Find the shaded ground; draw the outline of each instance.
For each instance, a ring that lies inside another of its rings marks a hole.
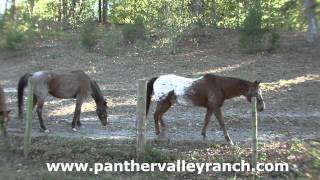
[[[95,105],[90,98],[84,105],[81,119],[85,127],[76,132],[71,131],[71,122],[74,109],[74,100],[60,100],[52,98],[46,103],[44,112],[45,123],[50,130],[49,135],[38,131],[39,124],[36,115],[33,124],[33,136],[55,136],[80,138],[87,137],[98,139],[103,138],[110,139],[133,140],[135,136],[135,121],[136,87],[137,79],[151,77],[169,73],[173,73],[189,77],[196,77],[208,73],[238,77],[250,80],[261,79],[264,83],[264,97],[266,104],[266,110],[260,114],[259,129],[260,139],[264,142],[274,141],[289,142],[292,138],[307,139],[316,139],[320,137],[320,92],[320,75],[319,71],[320,65],[320,42],[311,46],[306,43],[302,34],[291,34],[282,36],[281,48],[271,53],[245,54],[240,51],[237,44],[238,36],[236,32],[227,30],[214,30],[205,38],[201,40],[198,47],[187,43],[180,47],[181,52],[176,55],[145,55],[130,51],[113,57],[106,56],[96,53],[87,52],[67,43],[55,42],[44,45],[22,56],[0,53],[0,83],[5,85],[10,107],[13,111],[8,133],[19,135],[23,134],[24,124],[16,119],[16,95],[15,88],[18,80],[24,73],[42,70],[67,70],[82,69],[98,82],[102,89],[110,107],[108,111],[110,124],[107,129],[102,129],[94,112]],[[202,140],[200,133],[203,123],[205,109],[173,106],[165,116],[165,121],[168,125],[167,136],[173,142],[182,142],[195,148]],[[236,98],[225,103],[224,110],[226,118],[226,125],[233,140],[238,143],[247,143],[250,137],[250,107],[244,98]],[[207,132],[209,142],[224,142],[223,135],[213,117]],[[148,139],[154,140],[154,125],[151,113],[148,117]],[[153,113],[154,103],[151,110]],[[190,144],[186,142],[196,142]]]

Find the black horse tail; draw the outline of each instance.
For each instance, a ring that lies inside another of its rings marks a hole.
[[[33,75],[29,73],[28,73],[24,75],[20,78],[20,79],[18,83],[17,91],[18,95],[18,117],[21,118],[22,118],[23,112],[23,98],[24,90],[28,83],[28,79]]]
[[[156,80],[158,77],[153,77],[155,78],[152,78],[148,81],[147,86],[147,95],[146,99],[147,97],[146,102],[146,114],[148,114],[150,106],[152,94],[153,94],[153,85]]]

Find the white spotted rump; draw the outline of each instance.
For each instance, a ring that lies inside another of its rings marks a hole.
[[[197,78],[187,78],[179,76],[173,74],[169,74],[167,75],[163,75],[156,79],[153,86],[155,99],[156,101],[160,101],[167,97],[168,93],[172,91],[173,91],[177,98],[177,102],[180,104],[185,105],[190,105],[190,103],[188,99],[186,99],[185,93],[191,86],[194,82],[202,78],[203,77]]]
[[[42,71],[38,71],[38,72],[33,73],[33,77],[36,77],[41,76],[46,72]]]

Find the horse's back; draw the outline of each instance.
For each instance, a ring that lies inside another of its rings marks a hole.
[[[164,75],[159,77],[154,83],[154,94],[157,101],[161,100],[162,99],[168,95],[169,93],[173,91],[176,96],[184,96],[186,91],[192,84],[197,79],[187,78],[180,76],[179,76],[172,74],[167,74],[169,75]]]
[[[83,71],[79,70],[74,70],[76,71],[63,72],[43,71],[35,72],[32,77],[34,85],[35,94],[41,98],[45,98],[49,94],[55,97],[60,98],[75,98],[79,94],[86,97],[91,93],[90,79]]]
[[[77,70],[75,71],[74,71],[58,74],[51,80],[50,85],[50,89],[53,95],[63,98],[74,98],[79,95],[84,96],[82,97],[87,97],[91,92],[90,78],[82,71],[81,70]]]

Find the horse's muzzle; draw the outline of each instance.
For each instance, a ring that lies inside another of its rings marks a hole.
[[[101,128],[103,129],[107,129],[107,125],[102,125]]]

